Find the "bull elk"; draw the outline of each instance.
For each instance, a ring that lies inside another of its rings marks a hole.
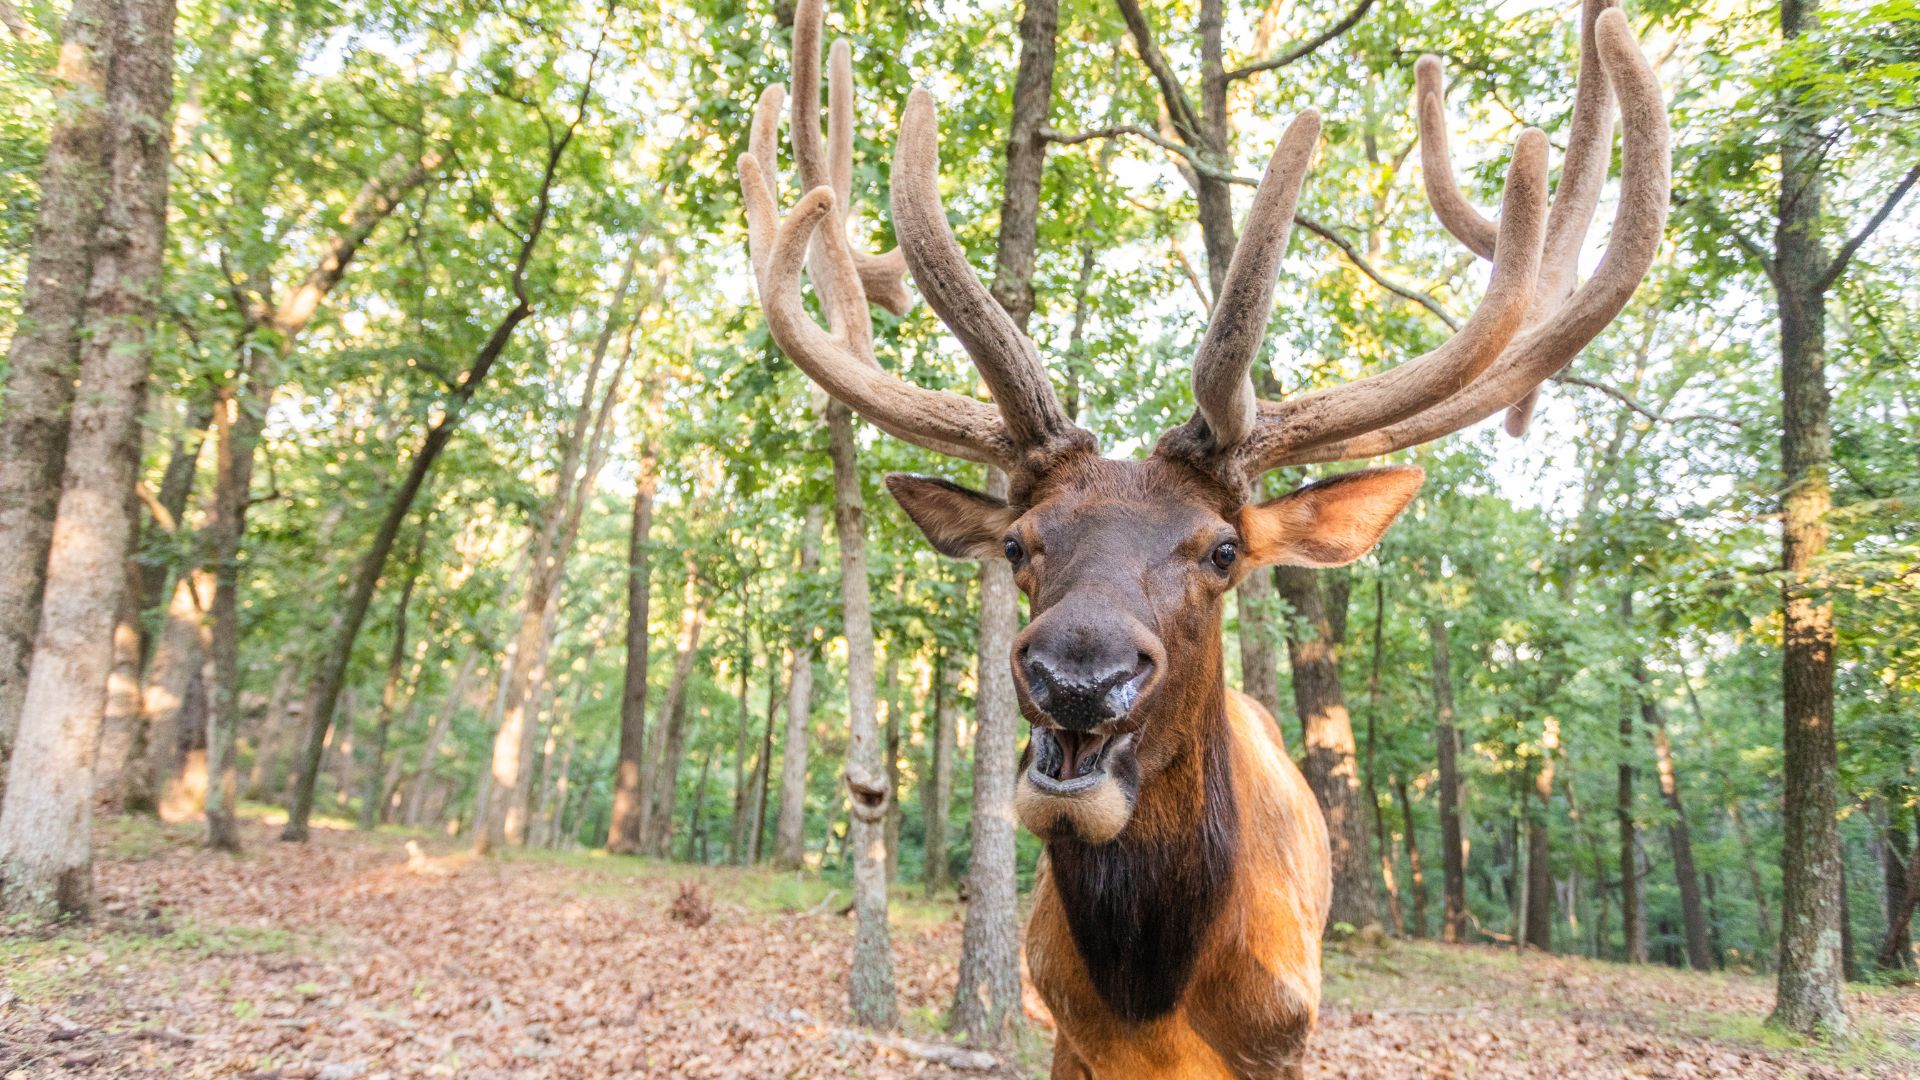
[[[849,242],[853,100],[850,52],[843,41],[831,49],[825,141],[820,123],[821,0],[801,0],[793,36],[792,154],[805,194],[782,216],[775,145],[784,92],[772,86],[760,96],[740,168],[758,296],[776,345],[823,389],[887,433],[942,454],[1005,469],[1011,494],[1003,501],[933,477],[890,475],[887,486],[936,549],[958,559],[1007,558],[1032,612],[1010,658],[1021,709],[1032,726],[1015,803],[1020,820],[1045,841],[1046,861],[1025,940],[1033,980],[1057,1022],[1054,1077],[1298,1076],[1318,1007],[1321,939],[1331,890],[1326,824],[1271,715],[1223,680],[1223,598],[1253,571],[1277,564],[1338,567],[1367,552],[1423,482],[1421,469],[1394,465],[1334,475],[1267,502],[1253,501],[1258,477],[1275,467],[1367,459],[1424,443],[1506,410],[1517,434],[1537,386],[1564,367],[1621,311],[1652,261],[1666,218],[1670,164],[1662,92],[1615,0],[1585,0],[1575,106],[1560,179],[1549,194],[1546,135],[1525,129],[1514,145],[1497,221],[1481,215],[1457,190],[1448,163],[1440,63],[1429,55],[1416,64],[1416,106],[1428,198],[1444,227],[1493,266],[1483,301],[1453,337],[1430,352],[1367,378],[1282,401],[1258,400],[1250,374],[1272,308],[1275,279],[1321,122],[1311,110],[1291,122],[1267,165],[1191,373],[1197,411],[1141,460],[1108,459],[1058,403],[1037,349],[972,273],[939,199],[935,107],[924,90],[910,94],[893,158],[891,207],[899,248],[878,256],[855,251]],[[993,402],[909,384],[876,362],[868,304],[906,310],[905,271],[976,365]],[[1615,103],[1621,116],[1621,183],[1608,244],[1592,275],[1578,282],[1577,261],[1609,171]],[[803,268],[827,318],[823,329],[802,303]]]

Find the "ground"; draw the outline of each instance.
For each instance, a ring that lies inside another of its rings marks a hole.
[[[846,897],[816,879],[757,871],[707,869],[582,854],[475,861],[447,844],[320,828],[306,846],[277,844],[268,822],[250,823],[239,859],[200,850],[190,830],[116,820],[102,826],[98,919],[52,932],[0,931],[0,1073],[7,1077],[319,1077],[809,1077],[966,1076],[850,1030],[844,1003],[851,922],[840,914]],[[1682,973],[1468,947],[1391,943],[1330,948],[1324,1017],[1310,1054],[1312,1077],[1699,1077],[1920,1078],[1920,992],[1880,989],[1853,995],[1860,1035],[1838,1048],[1806,1046],[1762,1027],[1772,988],[1765,977]],[[895,905],[894,943],[904,1031],[931,1043],[955,979],[960,909],[902,890]],[[985,1075],[1043,1076],[1048,1035],[1042,1014],[1019,1047]],[[710,901],[711,921],[681,916]]]

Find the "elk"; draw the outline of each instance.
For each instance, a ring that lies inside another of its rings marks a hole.
[[[823,389],[885,432],[938,453],[1006,470],[1011,494],[1003,501],[936,478],[892,474],[887,486],[936,549],[958,559],[1008,558],[1031,611],[1009,660],[1030,736],[1015,799],[1018,818],[1045,842],[1046,860],[1024,942],[1034,983],[1057,1021],[1053,1077],[1302,1076],[1304,1046],[1318,1013],[1321,941],[1331,888],[1326,824],[1271,715],[1224,683],[1221,631],[1225,595],[1250,574],[1275,564],[1338,567],[1367,553],[1423,482],[1420,468],[1394,464],[1335,475],[1268,501],[1255,501],[1256,480],[1271,468],[1372,458],[1422,444],[1509,409],[1509,430],[1522,431],[1535,388],[1566,366],[1621,311],[1650,265],[1666,220],[1670,164],[1661,89],[1615,0],[1585,0],[1575,104],[1561,177],[1549,190],[1546,135],[1527,128],[1514,143],[1497,220],[1484,216],[1457,190],[1448,164],[1441,65],[1430,55],[1416,64],[1416,102],[1426,189],[1440,223],[1493,267],[1484,298],[1455,335],[1432,351],[1373,376],[1278,402],[1257,399],[1250,373],[1268,322],[1279,264],[1320,126],[1311,110],[1294,119],[1272,153],[1191,371],[1196,411],[1141,460],[1107,459],[1058,402],[1036,348],[971,271],[940,203],[934,102],[923,90],[909,95],[892,162],[891,207],[899,248],[880,256],[854,251],[849,239],[853,101],[850,52],[842,41],[831,52],[825,144],[819,118],[821,0],[803,0],[796,14],[791,101],[792,154],[805,194],[782,215],[775,145],[784,92],[772,86],[760,97],[740,169],[757,293],[775,344]],[[905,271],[972,360],[993,401],[909,384],[877,363],[867,305],[906,310]],[[1610,169],[1615,104],[1621,120],[1621,184],[1606,250],[1583,281],[1576,264]],[[823,329],[802,303],[803,269],[827,318]]]

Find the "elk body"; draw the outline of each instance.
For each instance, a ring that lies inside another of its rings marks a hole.
[[[1033,616],[1009,657],[1022,711],[1033,727],[1015,799],[1018,816],[1047,846],[1025,946],[1034,983],[1057,1020],[1054,1077],[1297,1077],[1319,1002],[1320,946],[1331,891],[1326,825],[1270,714],[1224,684],[1221,628],[1226,593],[1268,565],[1339,566],[1363,555],[1417,492],[1420,470],[1396,465],[1336,475],[1264,503],[1251,499],[1260,475],[1279,466],[1365,459],[1421,444],[1507,409],[1509,430],[1523,431],[1537,386],[1564,367],[1621,311],[1651,262],[1666,218],[1670,164],[1661,91],[1614,0],[1585,0],[1575,108],[1559,183],[1548,190],[1545,135],[1530,128],[1515,143],[1497,223],[1479,214],[1452,185],[1436,59],[1418,63],[1416,99],[1428,196],[1444,226],[1494,265],[1484,300],[1442,346],[1375,376],[1279,402],[1257,400],[1249,374],[1269,318],[1275,279],[1320,123],[1311,111],[1293,121],[1271,156],[1192,371],[1197,411],[1142,460],[1107,459],[1057,401],[1036,349],[971,272],[940,205],[934,107],[924,91],[909,98],[892,169],[892,212],[900,249],[877,257],[853,251],[848,239],[853,104],[850,53],[841,42],[831,52],[826,139],[819,118],[821,0],[803,0],[796,12],[792,109],[793,156],[806,194],[782,217],[774,141],[785,96],[778,86],[761,95],[741,172],[758,293],[776,344],[822,388],[888,433],[943,454],[1006,469],[1011,493],[1004,501],[931,477],[891,475],[888,488],[939,551],[961,559],[1008,558]],[[909,384],[881,368],[873,352],[868,305],[906,309],[905,270],[976,364],[994,403]],[[1620,193],[1606,252],[1583,283],[1576,262],[1608,172],[1616,102],[1622,127]],[[824,330],[802,304],[803,269],[828,319]]]

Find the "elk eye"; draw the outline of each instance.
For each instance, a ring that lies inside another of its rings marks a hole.
[[[1004,541],[1004,552],[1009,563],[1017,567],[1025,560],[1026,553],[1024,547],[1017,538],[1009,537]]]
[[[1232,541],[1224,541],[1216,546],[1211,552],[1210,560],[1217,569],[1223,572],[1229,571],[1237,558],[1237,545]]]

